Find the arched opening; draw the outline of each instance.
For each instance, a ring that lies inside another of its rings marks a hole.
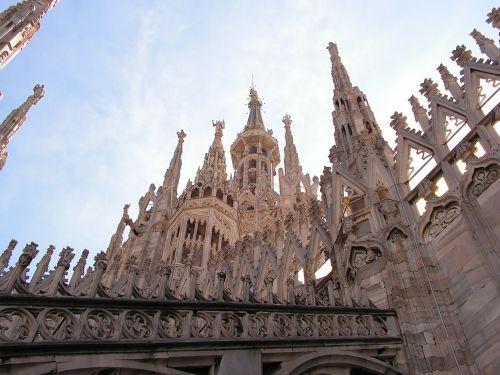
[[[233,207],[233,199],[231,195],[228,195],[226,201],[227,204]]]
[[[191,193],[191,198],[195,198],[199,197],[199,195],[200,193],[198,188],[195,188]]]
[[[218,199],[223,200],[223,193],[221,189],[217,189],[216,196]]]
[[[203,196],[206,197],[210,197],[212,194],[212,188],[210,187],[206,187],[204,191],[204,192]]]

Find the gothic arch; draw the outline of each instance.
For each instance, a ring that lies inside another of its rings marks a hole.
[[[419,223],[418,233],[420,242],[425,243],[432,241],[435,238],[453,222],[460,215],[461,209],[460,200],[457,196],[446,194],[441,198],[433,202],[428,203],[426,210]]]
[[[388,242],[391,240],[391,237],[395,231],[399,231],[403,234],[404,234],[406,238],[409,238],[409,229],[407,226],[400,224],[396,224],[387,228],[383,231],[383,236],[382,236],[385,240],[385,245],[388,245]],[[386,247],[389,248],[388,246]]]
[[[363,355],[351,352],[335,350],[324,352],[316,352],[301,356],[293,360],[282,363],[281,368],[276,375],[300,375],[319,370],[324,369],[346,368],[367,370],[374,374],[381,375],[391,375],[402,374],[399,370],[379,360]]]
[[[467,171],[461,184],[460,185],[460,192],[463,197],[471,199],[472,198],[476,198],[485,191],[488,187],[496,182],[500,173],[500,167],[496,158],[491,157],[479,162],[473,163],[473,168]]]
[[[392,241],[393,236],[399,232],[400,233],[407,239],[410,238],[410,231],[407,226],[400,224],[396,224],[394,225],[389,227],[385,229],[382,233],[382,238],[384,238],[384,244],[385,248],[390,250],[392,247],[391,243]]]

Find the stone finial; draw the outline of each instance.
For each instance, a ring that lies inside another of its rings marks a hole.
[[[443,83],[445,87],[452,95],[456,100],[462,100],[464,93],[462,87],[458,83],[457,78],[450,73],[447,67],[442,64],[440,64],[437,69],[441,76]]]
[[[415,120],[419,123],[423,130],[427,130],[429,126],[429,117],[428,119],[427,113],[423,106],[421,106],[421,105],[416,97],[412,95],[408,100],[410,102],[414,116]]]
[[[128,212],[129,209],[131,205],[130,203],[126,204],[125,204],[123,208],[123,213],[122,218],[124,218],[124,219],[129,217]]]
[[[494,27],[498,29],[500,28],[500,8],[493,8],[487,15],[488,17],[486,21],[492,25]]]
[[[434,83],[431,78],[426,78],[421,84],[421,89],[418,91],[423,95],[430,101],[433,96],[436,96],[440,94],[437,83]]]
[[[89,250],[88,249],[84,249],[79,260],[73,269],[75,271],[76,271],[81,269],[82,271],[83,272],[85,268],[85,264],[89,254]]]
[[[70,264],[75,255],[72,248],[68,246],[64,248],[63,248],[60,254],[59,253],[60,258],[57,264],[57,267],[64,267],[65,270],[69,269]]]
[[[16,246],[18,242],[14,239],[13,239],[9,242],[8,246],[0,256],[0,274],[8,265],[14,249]]]
[[[177,131],[177,135],[180,142],[183,142],[186,137],[187,136],[185,132],[181,129],[178,133]]]
[[[163,261],[161,261],[157,269],[159,275],[166,275],[168,278],[171,274],[173,269],[170,265]]]
[[[95,263],[94,264],[96,270],[99,269],[105,271],[107,267],[107,259],[106,255],[102,250],[101,252],[97,254],[94,258]]]
[[[326,48],[329,52],[332,58],[333,57],[338,56],[338,49],[336,44],[332,42],[329,42],[328,46]]]
[[[390,125],[396,132],[397,133],[408,126],[407,121],[407,117],[405,116],[400,112],[393,112],[395,113],[391,116],[391,120]]]
[[[18,263],[18,265],[24,268],[26,268],[36,256],[38,254],[38,250],[37,248],[38,244],[32,242],[29,244],[27,244],[23,250],[23,252],[19,258]]]
[[[44,97],[45,93],[44,85],[38,84],[34,86],[33,90],[32,103],[33,105],[37,104],[40,99]]]
[[[447,81],[450,79],[452,79],[456,80],[456,77],[451,74],[446,66],[442,64],[440,64],[437,68],[438,72],[440,73],[441,77],[442,78],[446,89],[448,89],[447,85]]]
[[[486,37],[476,29],[475,29],[469,34],[474,38],[482,53],[486,54],[491,60],[498,60],[500,57],[500,51],[495,45],[492,39]]]
[[[79,260],[73,269],[73,274],[70,281],[70,286],[74,289],[80,281],[85,271],[85,265],[89,254],[89,250],[88,249],[84,249]]]
[[[329,156],[329,161],[333,164],[340,164],[341,160],[341,152],[338,146],[337,145],[333,145],[330,149]]]
[[[472,59],[472,55],[471,51],[466,48],[465,45],[461,45],[454,48],[456,49],[452,51],[451,59],[456,62],[459,66],[464,67],[464,66],[466,62],[470,62]]]
[[[30,289],[34,290],[33,289],[39,281],[41,281],[42,277],[44,276],[48,269],[51,258],[55,249],[54,245],[50,245],[41,260],[38,262],[35,273],[31,279],[30,285]]]
[[[285,127],[290,127],[292,123],[292,120],[290,115],[287,114],[286,113],[282,119],[283,124],[284,122]]]

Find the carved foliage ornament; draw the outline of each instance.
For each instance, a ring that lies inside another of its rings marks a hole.
[[[35,334],[37,325],[36,321],[30,313],[24,309],[20,308],[7,308],[0,311],[0,341],[7,342],[31,342]]]
[[[234,338],[245,337],[289,337],[295,336],[306,337],[363,336],[386,336],[388,332],[385,317],[368,314],[358,315],[333,314],[299,313],[227,311],[223,312],[205,311],[162,311],[120,310],[96,309],[92,308],[84,310],[70,308],[66,309],[50,307],[44,308],[37,307],[23,308],[7,307],[0,310],[0,342],[66,341],[103,340],[147,340],[155,338],[156,333],[159,340],[169,340],[190,337],[194,339],[214,339],[228,337]]]
[[[364,248],[358,247],[353,249],[351,257],[351,263],[354,268],[360,268],[366,265],[366,264],[374,262],[377,258],[381,256],[381,253],[379,249],[373,248],[366,249]]]

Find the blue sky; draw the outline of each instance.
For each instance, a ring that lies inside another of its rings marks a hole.
[[[303,169],[313,175],[320,175],[333,141],[330,64],[326,44],[336,42],[352,81],[365,92],[388,141],[392,144],[394,135],[388,125],[394,110],[402,111],[413,122],[408,97],[417,93],[423,78],[431,77],[442,86],[436,68],[442,62],[457,76],[459,71],[449,57],[456,44],[466,44],[478,58],[480,53],[469,33],[475,28],[497,41],[497,33],[485,21],[486,15],[496,4],[492,1],[376,1],[279,1],[267,2],[115,0],[62,0],[42,21],[42,27],[33,40],[0,74],[0,89],[5,94],[0,103],[0,115],[2,119],[29,96],[35,83],[45,84],[46,96],[30,111],[26,122],[9,146],[7,163],[0,175],[0,248],[5,248],[12,237],[20,242],[11,262],[15,262],[24,244],[35,240],[42,252],[52,243],[58,250],[69,245],[79,254],[85,247],[94,252],[105,250],[118,222],[124,203],[132,203],[131,214],[136,215],[138,198],[147,191],[150,183],[160,184],[176,144],[176,131],[183,129],[187,132],[179,193],[194,175],[212,139],[212,120],[224,119],[226,124],[224,139],[227,157],[230,145],[245,123],[247,114],[246,100],[252,76],[264,104],[264,120],[284,147],[284,132],[281,119],[286,112],[293,117],[292,129]],[[2,0],[0,7],[5,8],[16,2]]]

